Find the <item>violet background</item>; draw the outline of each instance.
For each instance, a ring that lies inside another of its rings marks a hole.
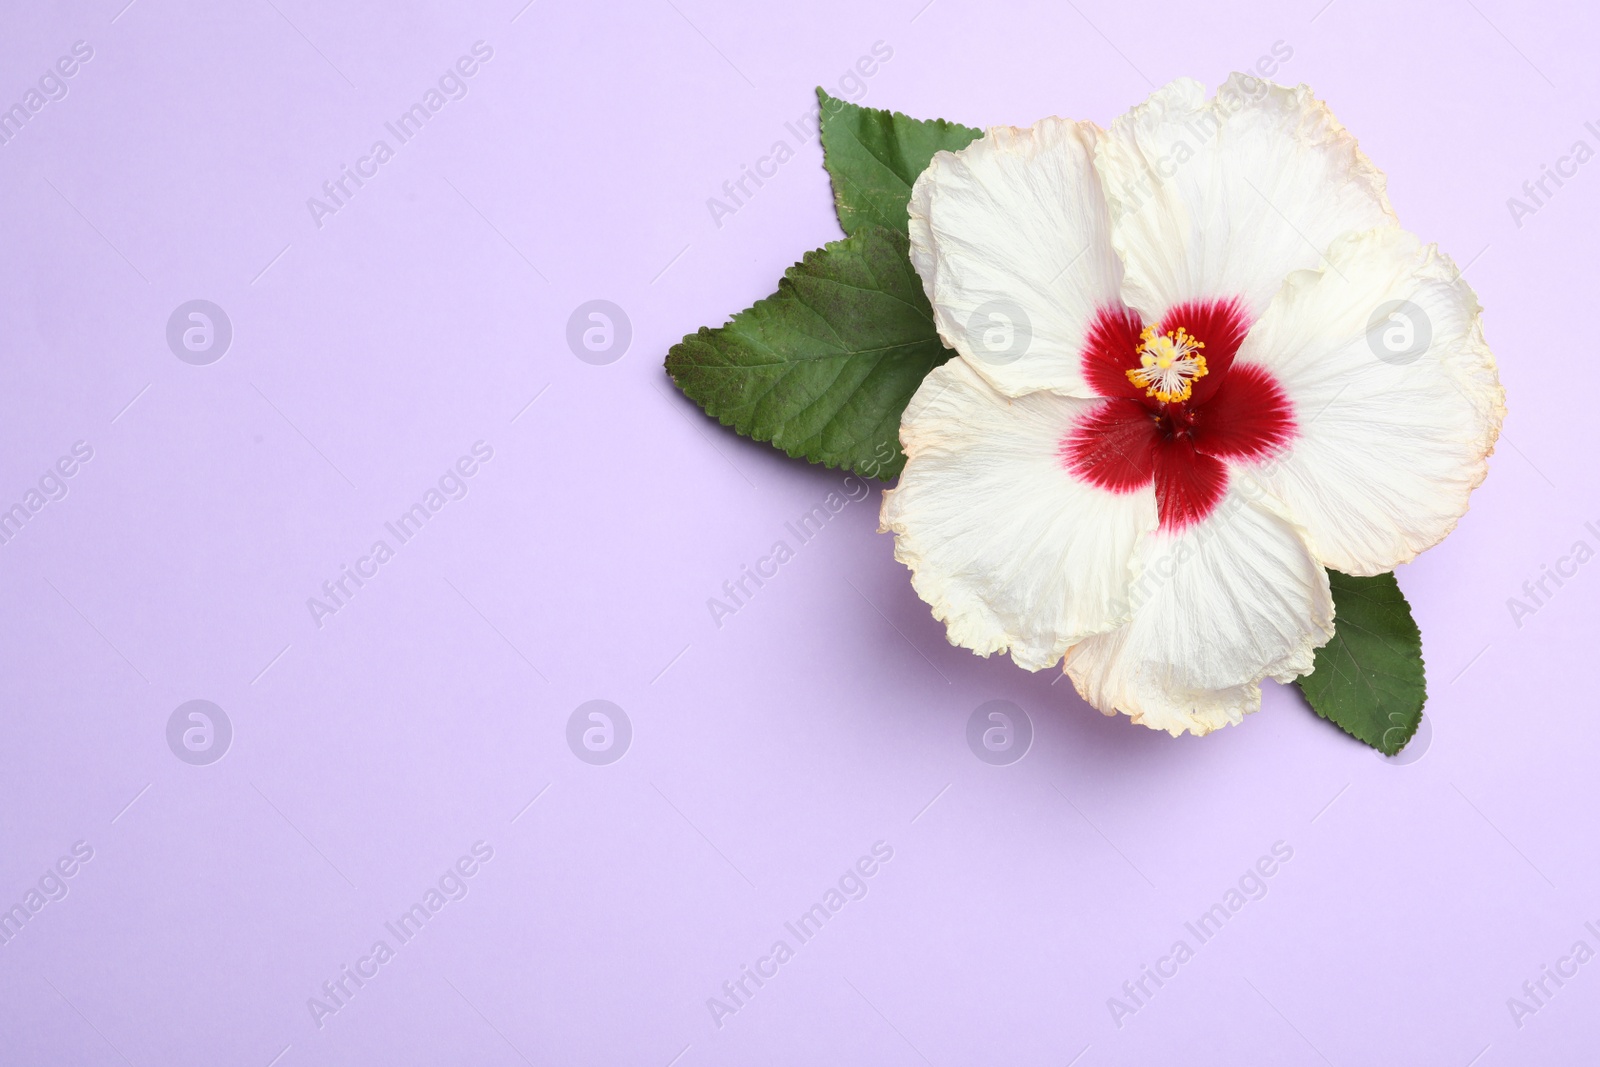
[[[95,853],[0,954],[0,1064],[1058,1064],[1552,1064],[1594,1058],[1600,962],[1590,962],[1519,1029],[1505,1003],[1600,921],[1593,669],[1600,565],[1588,564],[1519,628],[1506,602],[1600,523],[1588,409],[1600,164],[1588,163],[1518,227],[1505,202],[1580,139],[1600,148],[1595,11],[1494,0],[1248,4],[891,2],[740,5],[711,0],[376,2],[102,0],[8,6],[0,21],[0,103],[9,106],[80,39],[95,55],[0,153],[0,504],[10,507],[79,439],[95,455],[0,553],[0,905],[16,901],[78,840]],[[842,479],[730,435],[671,389],[660,363],[673,341],[764,296],[799,254],[838,236],[819,149],[786,128],[880,40],[894,52],[866,83],[865,103],[986,126],[1063,113],[1106,123],[1173,76],[1212,84],[1287,45],[1278,81],[1311,83],[1384,171],[1402,221],[1470,266],[1511,408],[1488,480],[1453,537],[1400,572],[1426,640],[1431,740],[1419,760],[1392,766],[1314,717],[1294,691],[1269,684],[1261,713],[1209,737],[1174,739],[1089,710],[1064,683],[950,647],[876,528],[877,495],[848,506],[720,630],[705,603]],[[320,229],[305,205],[479,39],[495,51],[467,87]],[[320,630],[305,604],[480,439],[495,457]],[[495,858],[320,1029],[306,1004],[478,840]],[[895,852],[852,902],[719,1029],[706,1005],[878,840]],[[1156,960],[1278,840],[1294,859],[1120,1029],[1106,1003]],[[1019,763],[986,766],[964,741],[972,710],[998,698],[1026,709],[1036,737]],[[166,347],[168,315],[195,297],[224,307],[235,337],[220,362],[189,366]],[[581,763],[565,742],[572,709],[600,697],[626,709],[632,748],[608,767]],[[223,707],[235,732],[223,760],[191,767],[167,748],[168,716],[197,697]],[[632,345],[609,366],[580,362],[564,340],[569,314],[594,298],[626,309]],[[781,139],[798,154],[719,228],[705,202]]]

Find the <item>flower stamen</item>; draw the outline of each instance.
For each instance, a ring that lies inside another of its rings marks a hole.
[[[1145,327],[1141,333],[1141,344],[1137,350],[1141,366],[1126,371],[1127,378],[1135,385],[1146,389],[1146,395],[1165,403],[1183,402],[1191,396],[1194,381],[1208,374],[1205,357],[1196,353],[1206,346],[1181,327],[1158,335],[1153,327]]]

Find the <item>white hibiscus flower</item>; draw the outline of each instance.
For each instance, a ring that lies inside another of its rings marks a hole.
[[[1261,679],[1288,681],[1312,669],[1314,651],[1333,635],[1333,608],[1325,566],[1358,576],[1387,572],[1444,538],[1465,511],[1504,418],[1503,395],[1472,291],[1448,258],[1398,227],[1379,174],[1327,108],[1309,94],[1235,74],[1212,101],[1193,80],[1173,82],[1110,127],[1050,118],[1027,129],[996,127],[961,152],[940,152],[916,183],[910,206],[911,253],[945,343],[960,355],[927,376],[902,417],[905,470],[883,504],[882,525],[953,642],[983,654],[1005,651],[1030,671],[1060,662],[1086,701],[1156,729],[1204,734],[1259,708]]]

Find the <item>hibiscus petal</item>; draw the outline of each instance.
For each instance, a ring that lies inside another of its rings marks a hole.
[[[1150,485],[1154,474],[1156,449],[1161,445],[1161,430],[1151,411],[1137,400],[1115,399],[1090,407],[1062,443],[1061,456],[1072,472],[1089,483],[1114,492],[1130,492]]]
[[[1119,304],[1100,308],[1091,321],[1084,344],[1082,367],[1085,382],[1095,395],[1139,400],[1146,396],[1146,388],[1134,384],[1128,377],[1128,371],[1139,366],[1138,351],[1142,343],[1143,322],[1136,312]]]
[[[1193,440],[1185,436],[1160,441],[1155,451],[1154,482],[1161,528],[1173,530],[1192,525],[1213,512],[1222,499],[1228,486],[1228,465],[1221,460],[1197,451]]]
[[[1068,651],[1065,668],[1084,699],[1107,714],[1120,710],[1138,723],[1177,735],[1185,731],[1201,734],[1237,721],[1260,706],[1260,680],[1270,676],[1284,682],[1311,669],[1314,651],[1333,635],[1333,606],[1326,572],[1312,556],[1298,528],[1232,489],[1219,507],[1205,519],[1180,531],[1163,530],[1142,540],[1134,562],[1139,574],[1130,588],[1132,620],[1115,630],[1085,640]]]
[[[912,569],[915,590],[947,625],[949,641],[985,655],[1008,650],[1018,665],[1033,671],[1054,664],[1074,642],[1117,625],[1125,618],[1131,556],[1141,535],[1156,528],[1154,491],[1114,492],[1092,486],[1070,472],[1060,453],[1075,424],[1095,412],[1100,402],[1041,391],[1013,400],[998,394],[963,360],[951,360],[927,376],[904,414],[900,439],[908,460],[896,488],[884,494],[880,529],[896,533],[896,558]]]
[[[1239,296],[1252,318],[1263,312],[1290,271],[1318,266],[1326,249],[1338,236],[1394,222],[1381,175],[1358,149],[1355,141],[1305,86],[1289,89],[1236,73],[1207,102],[1202,85],[1188,78],[1175,81],[1117,120],[1099,142],[1096,159],[1113,220],[1112,241],[1125,266],[1124,299],[1152,322],[1179,303]]]
[[[939,152],[916,182],[908,211],[912,261],[923,281],[941,337],[997,389],[1010,396],[1047,388],[1078,396],[1096,395],[1084,379],[1081,357],[1092,324],[1099,309],[1120,306],[1121,267],[1109,242],[1109,218],[1093,163],[1094,145],[1101,132],[1092,124],[1047,117],[1029,128],[996,127],[958,153]]]
[[[1205,455],[1241,462],[1263,460],[1281,451],[1292,438],[1296,427],[1293,406],[1281,384],[1258,364],[1242,362],[1234,367],[1211,399],[1193,413],[1192,433],[1198,450]]]
[[[1401,229],[1386,228],[1348,237],[1331,248],[1327,270],[1293,275],[1244,343],[1239,359],[1258,362],[1272,372],[1295,406],[1298,429],[1285,455],[1250,474],[1279,503],[1284,513],[1307,529],[1310,546],[1327,565],[1356,576],[1386,572],[1444,538],[1467,509],[1469,493],[1482,481],[1506,409],[1493,358],[1484,341],[1476,298],[1450,259]]]

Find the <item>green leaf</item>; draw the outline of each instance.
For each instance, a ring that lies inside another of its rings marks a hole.
[[[848,237],[811,252],[786,271],[776,293],[740,313],[719,329],[702,328],[670,349],[665,368],[680,389],[713,416],[745,436],[772,443],[790,455],[870,477],[892,478],[905,464],[897,439],[901,413],[925,375],[952,355],[939,341],[922,285],[909,260],[907,235],[868,225]]]
[[[1328,573],[1335,606],[1335,636],[1315,654],[1313,670],[1297,682],[1316,713],[1386,755],[1394,756],[1410,741],[1420,723],[1426,691],[1420,632],[1392,572],[1370,577],[1352,577],[1330,569]]]
[[[821,135],[825,164],[833,186],[838,217],[845,234],[852,234],[865,225],[877,224],[905,234],[908,228],[907,207],[914,183],[938,150],[959,150],[981,135],[983,131],[942,120],[915,120],[896,112],[858,106],[832,97],[819,87],[817,91],[821,109]]]

